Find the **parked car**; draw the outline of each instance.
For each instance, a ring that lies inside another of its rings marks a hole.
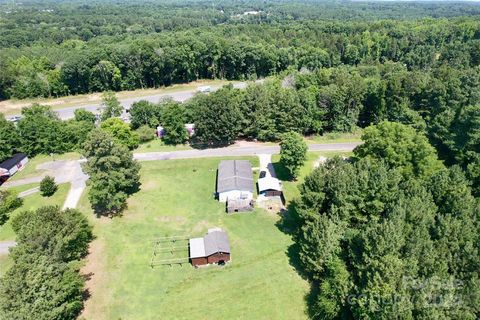
[[[19,122],[17,121],[21,120],[22,117],[20,116],[13,116],[9,118],[8,117],[8,121],[15,122]]]
[[[212,91],[212,88],[209,86],[203,86],[198,88],[198,92],[204,93],[208,93]]]
[[[266,174],[266,171],[260,171],[259,178],[265,178]]]

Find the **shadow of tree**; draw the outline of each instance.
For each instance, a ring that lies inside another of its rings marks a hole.
[[[302,278],[310,283],[310,291],[303,297],[307,307],[307,311],[309,318],[313,319],[317,317],[314,308],[318,293],[318,286],[316,282],[312,280],[311,275],[307,272],[303,266],[300,255],[300,246],[298,243],[297,238],[301,225],[301,221],[297,212],[297,203],[294,198],[288,205],[286,210],[280,211],[281,219],[277,221],[276,226],[281,232],[291,236],[294,241],[294,243],[288,247],[285,253],[288,257],[289,263]]]
[[[207,143],[200,141],[197,139],[193,138],[190,142],[190,146],[195,149],[201,150],[211,148],[221,148],[229,146],[233,144],[233,142],[217,142]]]
[[[276,162],[272,163],[273,167],[275,170],[277,178],[282,181],[291,181],[291,177],[292,178],[289,172],[282,163],[278,161],[279,162]]]

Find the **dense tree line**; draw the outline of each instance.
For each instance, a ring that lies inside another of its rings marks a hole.
[[[426,70],[447,64],[453,67],[466,69],[477,66],[480,62],[480,23],[474,19],[463,18],[446,20],[355,22],[317,21],[285,22],[281,24],[229,24],[210,27],[137,36],[130,36],[120,39],[113,37],[95,38],[89,41],[77,40],[68,40],[57,45],[37,44],[31,47],[11,48],[0,51],[0,98],[48,97],[110,90],[114,91],[141,88],[162,86],[204,78],[249,79],[268,76],[290,68],[298,70],[312,70],[344,64],[351,65],[363,65],[382,64],[390,61],[403,63],[410,70]]]
[[[141,101],[134,104],[130,110],[132,130],[144,125],[154,129],[161,124],[166,130],[165,142],[175,144],[186,142],[187,137],[183,124],[194,123],[196,134],[192,142],[204,145],[228,144],[239,138],[278,141],[282,134],[292,131],[305,135],[334,132],[347,132],[386,120],[407,124],[427,135],[430,141],[437,149],[441,159],[449,165],[460,164],[473,184],[474,193],[478,194],[480,182],[479,165],[480,67],[464,68],[446,65],[426,70],[412,70],[400,63],[389,62],[381,65],[340,66],[319,69],[314,72],[296,71],[286,71],[261,83],[252,83],[245,89],[238,89],[228,86],[209,94],[199,94],[183,104],[169,100],[162,101],[157,104]],[[46,107],[34,106],[23,111],[24,118],[20,120],[16,129],[7,120],[0,121],[0,131],[5,132],[7,138],[1,150],[4,157],[14,152],[15,146],[31,155],[42,153],[59,153],[74,150],[83,143],[88,132],[94,128],[95,115],[81,110],[72,121],[62,122]],[[103,129],[114,133],[119,141],[131,149],[139,144],[139,136],[118,120],[112,119],[102,125]],[[103,120],[119,115],[122,108],[112,93],[105,95],[105,110],[102,114]]]
[[[438,162],[434,149],[428,145],[426,137],[403,125],[384,122],[364,134],[365,144],[355,150],[355,158],[352,163],[347,163],[338,158],[317,169],[307,177],[301,188],[301,197],[295,207],[300,223],[295,238],[300,248],[300,258],[306,271],[313,279],[318,289],[310,311],[313,319],[360,318],[388,319],[395,318],[442,318],[475,319],[480,316],[478,311],[480,248],[480,208],[463,173],[458,167],[446,168]],[[420,143],[407,147],[415,141]]]
[[[71,39],[87,41],[97,37],[107,36],[122,37],[133,35],[155,33],[176,30],[184,30],[189,28],[222,24],[257,23],[270,24],[292,20],[330,19],[355,20],[400,19],[410,19],[426,17],[451,17],[480,14],[480,7],[476,4],[462,3],[376,3],[360,2],[300,1],[291,1],[279,0],[266,2],[255,0],[236,2],[225,0],[213,2],[207,0],[195,1],[88,1],[68,0],[70,1],[29,1],[0,3],[1,26],[0,31],[0,47],[24,46],[39,43],[58,44]],[[256,11],[256,15],[243,15],[243,12]]]
[[[92,231],[86,218],[76,210],[69,209],[62,211],[57,207],[44,207],[34,211],[27,211],[15,216],[12,220],[12,226],[16,235],[17,246],[12,249],[10,254],[14,263],[0,280],[0,318],[5,319],[76,319],[83,307],[83,293],[84,279],[79,273],[80,261],[87,253],[89,243],[92,239]]]

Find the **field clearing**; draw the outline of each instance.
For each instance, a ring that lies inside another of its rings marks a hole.
[[[89,207],[86,194],[82,197],[80,209],[86,212],[93,224],[96,238],[91,247],[92,252],[83,271],[89,275],[87,287],[91,296],[82,315],[87,319],[185,319],[189,318],[208,319],[230,318],[235,319],[307,319],[305,298],[311,286],[297,273],[287,250],[293,243],[291,237],[278,229],[279,216],[270,214],[258,209],[251,213],[226,216],[223,205],[213,199],[216,169],[221,157],[212,159],[176,160],[142,163],[142,190],[129,199],[129,208],[122,217],[112,219],[104,218],[95,218]],[[188,264],[150,268],[149,264],[153,246],[152,240],[158,237],[178,235],[202,236],[208,228],[215,226],[223,228],[228,232],[232,249],[232,262],[224,267],[211,266],[206,268],[195,269]],[[252,167],[258,166],[258,158],[251,156]]]
[[[93,93],[91,94],[86,94],[56,98],[42,98],[19,100],[14,99],[10,100],[0,101],[0,112],[7,116],[18,114],[20,114],[23,107],[27,107],[34,103],[51,106],[53,110],[77,106],[88,105],[102,102],[102,93]],[[197,87],[207,85],[221,86],[230,82],[225,80],[199,80],[194,82],[183,84],[177,84],[167,87],[142,89],[116,92],[117,99],[140,98],[146,96],[161,94],[167,94],[190,90],[195,90]]]

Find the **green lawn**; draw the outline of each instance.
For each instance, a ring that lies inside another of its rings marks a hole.
[[[193,149],[188,145],[168,145],[164,144],[162,140],[157,138],[153,140],[152,141],[141,144],[138,148],[133,151],[135,153],[158,152],[166,152]]]
[[[83,315],[86,319],[224,319],[307,319],[305,298],[309,291],[309,283],[299,276],[289,259],[288,249],[293,242],[290,236],[280,231],[276,225],[280,218],[261,210],[245,214],[226,215],[223,205],[213,199],[216,170],[220,158],[212,159],[174,160],[141,163],[142,189],[129,199],[129,208],[122,217],[111,219],[94,217],[89,207],[86,195],[82,198],[80,207],[91,219],[97,239],[92,244],[92,251],[84,271],[94,273],[87,285],[91,295]],[[179,235],[202,236],[208,228],[216,226],[223,227],[229,234],[232,250],[232,262],[225,267],[212,266],[207,268],[195,269],[189,265],[156,267],[152,269],[149,265],[153,246],[152,239],[162,236]],[[252,166],[258,166],[258,159],[251,157]]]
[[[22,206],[11,213],[10,216],[14,216],[20,212],[28,210],[34,210],[42,206],[51,205],[55,205],[62,206],[71,185],[67,184],[61,184],[56,192],[53,196],[49,197],[42,197],[39,192],[28,196],[24,198],[24,201]],[[7,223],[0,227],[0,241],[13,240],[15,239],[15,235],[13,231],[9,222],[7,220]],[[37,184],[30,185],[12,188],[11,189],[18,191],[28,190],[39,185]]]

